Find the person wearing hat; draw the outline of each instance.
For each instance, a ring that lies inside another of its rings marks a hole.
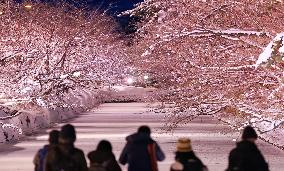
[[[57,147],[52,148],[48,153],[46,157],[45,164],[45,171],[88,171],[87,164],[83,151],[77,148],[75,148],[74,143],[76,140],[76,134],[74,126],[70,124],[65,124],[67,125],[62,126],[61,130],[59,134],[59,140],[58,138],[59,143]]]
[[[177,149],[175,159],[175,163],[172,164],[170,168],[170,171],[207,171],[207,168],[202,162],[195,154],[192,149],[191,142],[192,141],[188,138],[179,138],[177,144]]]
[[[269,169],[268,165],[260,151],[257,147],[255,143],[258,137],[256,131],[250,126],[246,126],[243,131],[242,136],[242,141],[241,141],[237,143],[237,147],[232,150],[229,155],[229,165],[226,171],[269,171]]]

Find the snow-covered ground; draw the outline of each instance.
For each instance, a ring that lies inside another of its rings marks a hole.
[[[127,86],[114,86],[112,87],[105,87],[101,89],[93,89],[87,90],[73,91],[66,95],[64,100],[66,107],[54,107],[52,108],[44,107],[44,105],[35,104],[26,99],[0,99],[3,106],[1,106],[0,111],[0,143],[9,142],[14,142],[18,140],[25,135],[29,135],[33,134],[37,132],[41,129],[53,126],[55,123],[59,123],[75,117],[79,114],[95,107],[104,102],[125,101],[141,101],[146,97],[146,93],[145,89]],[[19,101],[26,103],[25,108],[19,108]],[[150,91],[152,89],[146,89]],[[40,101],[39,103],[45,103]]]
[[[90,151],[95,149],[98,142],[102,139],[107,139],[111,141],[113,145],[115,156],[118,157],[125,143],[125,137],[130,134],[136,131],[137,127],[143,124],[147,124],[151,126],[154,139],[157,140],[167,157],[165,161],[159,163],[160,171],[167,171],[174,158],[175,144],[178,137],[188,137],[192,139],[193,148],[202,161],[208,166],[210,171],[220,171],[225,169],[227,165],[227,159],[229,151],[235,146],[235,141],[239,136],[239,132],[231,129],[226,125],[211,116],[204,116],[198,117],[187,124],[181,126],[171,132],[164,132],[164,125],[165,117],[169,113],[161,113],[149,112],[147,103],[106,103],[88,112],[84,113],[79,117],[69,122],[76,126],[78,137],[76,146],[83,149],[86,155]],[[13,145],[6,144],[0,145],[0,170],[7,171],[29,171],[33,169],[32,159],[35,153],[40,147],[46,143],[47,139],[47,133],[36,136],[31,136],[17,144]],[[284,167],[284,152],[277,148],[258,139],[257,143],[260,149],[269,163],[271,171],[282,171]],[[54,127],[57,129],[63,124],[59,124]],[[126,167],[123,166],[124,171],[126,171]]]

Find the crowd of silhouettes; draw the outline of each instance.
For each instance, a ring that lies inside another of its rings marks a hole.
[[[88,168],[84,153],[84,152],[73,145],[76,140],[76,132],[74,126],[67,124],[62,127],[60,131],[54,130],[49,133],[49,144],[43,146],[36,154],[34,158],[35,171],[123,171],[118,163],[123,165],[128,164],[128,171],[158,171],[158,166],[157,161],[162,161],[165,159],[165,155],[156,141],[151,136],[151,129],[147,126],[140,126],[137,132],[126,137],[126,144],[121,153],[118,161],[116,159],[112,151],[112,146],[110,142],[106,140],[101,140],[94,151],[89,152],[87,156],[90,161],[90,165]],[[237,143],[237,147],[232,150],[229,155],[229,163],[226,171],[269,171],[268,165],[260,151],[257,147],[255,143],[258,137],[256,132],[250,125],[244,128],[241,141]],[[175,160],[168,170],[173,171],[208,171],[207,167],[195,154],[192,148],[191,141],[189,138],[179,138],[176,144]]]

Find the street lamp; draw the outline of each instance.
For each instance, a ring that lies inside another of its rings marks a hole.
[[[144,78],[146,80],[150,77],[147,75],[145,75]]]
[[[130,86],[134,81],[132,78],[128,78],[127,81],[127,82]]]
[[[28,10],[30,10],[32,7],[32,2],[30,0],[26,0],[24,3],[24,8]]]
[[[33,7],[32,6],[31,4],[27,4],[23,6],[25,7],[25,8],[29,10]]]

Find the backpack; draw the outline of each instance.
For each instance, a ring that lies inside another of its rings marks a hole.
[[[155,143],[150,143],[152,144],[148,144],[147,147],[150,159],[151,165],[151,167],[152,171],[158,171],[157,160],[156,156],[156,152],[155,147],[156,149],[155,145],[156,147]]]
[[[40,149],[38,153],[39,159],[39,165],[37,171],[43,171],[44,169],[44,161],[46,156],[48,152],[49,147],[50,146],[46,145],[41,149]]]
[[[79,169],[78,162],[76,160],[74,155],[77,155],[74,152],[74,151],[67,155],[63,155],[60,151],[60,150],[57,149],[56,154],[57,152],[57,159],[53,165],[53,170],[56,171],[79,171]]]

